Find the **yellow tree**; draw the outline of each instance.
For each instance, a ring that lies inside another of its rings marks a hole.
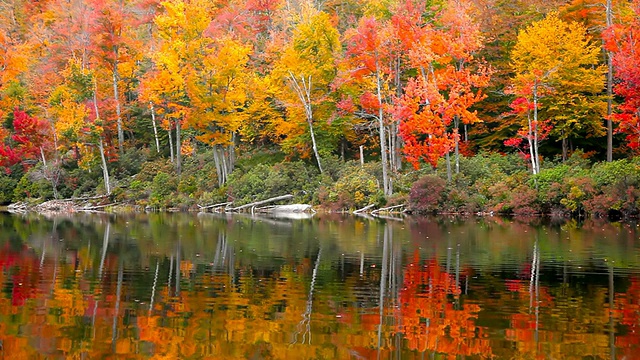
[[[605,134],[601,121],[606,111],[606,104],[598,95],[604,87],[604,67],[599,65],[600,48],[596,46],[587,38],[585,28],[578,23],[567,23],[558,18],[558,13],[551,13],[545,19],[535,22],[520,32],[511,56],[514,75],[512,82],[512,92],[519,98],[526,98],[532,105],[532,116],[526,125],[528,141],[532,150],[531,159],[534,174],[539,172],[538,142],[540,138],[540,110],[543,110],[553,128],[552,133],[563,141],[563,158],[567,156],[567,139],[585,133],[596,136]]]
[[[155,17],[159,41],[158,48],[151,55],[162,82],[154,79],[151,87],[155,90],[157,97],[163,99],[161,104],[168,120],[175,120],[176,138],[176,173],[181,174],[181,129],[184,121],[189,112],[190,100],[187,91],[187,82],[193,78],[195,69],[203,66],[203,61],[210,39],[203,35],[209,24],[209,11],[210,3],[202,0],[170,0],[161,3],[164,13]]]
[[[332,24],[328,14],[310,9],[303,17],[302,21],[294,31],[292,40],[284,50],[279,60],[276,64],[273,75],[280,80],[284,88],[281,94],[281,98],[288,107],[292,115],[298,113],[296,108],[302,107],[303,116],[309,128],[313,151],[319,170],[323,172],[322,165],[314,130],[315,113],[325,110],[323,116],[328,117],[327,106],[333,103],[329,97],[331,91],[330,86],[336,75],[336,63],[337,53],[340,49],[339,35],[337,30]],[[290,100],[294,100],[295,104]]]
[[[224,34],[216,35],[207,49],[206,54],[202,60],[202,67],[197,67],[190,75],[187,82],[187,93],[191,102],[191,108],[189,124],[199,131],[198,139],[212,146],[214,150],[214,161],[220,186],[225,183],[228,175],[233,170],[235,159],[235,144],[238,132],[247,120],[246,105],[250,100],[248,96],[248,90],[252,80],[248,66],[249,56],[252,48]]]

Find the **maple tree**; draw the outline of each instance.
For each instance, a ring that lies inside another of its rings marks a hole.
[[[448,154],[453,147],[455,155],[456,172],[459,172],[459,146],[460,138],[459,129],[461,124],[468,125],[479,121],[476,113],[469,110],[471,106],[482,100],[485,96],[478,90],[488,85],[490,72],[487,67],[474,59],[474,53],[481,48],[481,36],[478,29],[469,16],[465,2],[452,2],[447,10],[436,14],[436,20],[440,26],[421,26],[421,13],[401,19],[395,17],[400,33],[404,34],[404,41],[409,49],[409,62],[418,69],[418,76],[411,78],[404,89],[405,93],[396,103],[396,116],[401,119],[400,133],[405,143],[403,150],[412,164],[418,168],[420,158],[424,157],[432,166],[436,165],[439,158],[445,154],[449,160]],[[450,162],[447,161],[448,178],[451,178]]]
[[[586,133],[592,136],[603,135],[603,127],[601,122],[606,106],[599,95],[604,85],[604,69],[599,64],[599,48],[591,43],[586,36],[584,27],[576,23],[566,23],[559,18],[557,13],[550,13],[545,19],[535,22],[520,32],[511,56],[514,75],[510,91],[518,97],[522,97],[532,104],[531,115],[527,115],[527,137],[533,149],[531,158],[533,174],[540,171],[538,147],[541,109],[542,113],[553,127],[551,134],[563,141],[563,158],[567,156],[567,139]]]
[[[640,73],[637,66],[640,56],[640,47],[636,39],[639,35],[638,25],[640,24],[640,2],[633,1],[633,15],[627,24],[610,27],[605,35],[608,50],[612,52],[612,61],[616,78],[620,80],[612,90],[625,101],[618,107],[619,113],[612,115],[619,124],[619,131],[625,134],[629,147],[635,150],[640,146],[640,93],[638,86],[640,82]]]
[[[347,66],[349,74],[345,76],[364,82],[363,90],[359,95],[359,101],[360,109],[350,108],[358,112],[361,117],[374,119],[379,135],[379,139],[383,184],[383,191],[385,195],[390,195],[393,190],[390,178],[390,165],[387,142],[387,116],[385,109],[388,103],[388,83],[392,73],[393,55],[389,50],[393,50],[391,34],[385,23],[373,17],[365,17],[358,22],[358,27],[347,32],[344,42],[348,44],[346,55]]]

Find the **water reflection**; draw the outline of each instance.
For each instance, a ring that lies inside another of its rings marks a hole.
[[[112,357],[143,358],[246,358],[259,359],[306,358],[382,359],[441,358],[634,358],[640,343],[640,265],[636,225],[595,222],[546,223],[541,220],[431,218],[392,219],[318,215],[302,219],[210,214],[193,215],[185,214],[81,215],[48,219],[33,215],[16,216],[0,213],[0,355],[21,358],[93,358]]]

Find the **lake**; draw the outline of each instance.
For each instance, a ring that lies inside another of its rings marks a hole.
[[[640,233],[636,223],[550,221],[541,219],[467,218],[375,218],[335,215],[291,218],[216,214],[134,214],[128,215],[82,214],[58,217],[0,214],[0,358],[5,359],[183,358],[188,359],[634,359],[640,352]]]

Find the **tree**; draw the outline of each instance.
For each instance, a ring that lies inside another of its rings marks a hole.
[[[188,81],[197,79],[193,71],[195,67],[199,66],[203,67],[203,59],[210,38],[203,35],[209,24],[209,7],[205,1],[197,0],[190,1],[173,0],[161,2],[165,12],[155,17],[154,21],[157,27],[157,35],[160,40],[157,48],[151,55],[159,75],[152,80],[152,87],[162,101],[158,103],[169,122],[169,129],[173,128],[171,121],[175,122],[176,144],[176,171],[180,176],[182,164],[181,145],[182,137],[181,132],[183,123],[189,111],[190,99],[187,91]]]
[[[459,172],[459,128],[461,123],[466,126],[479,121],[476,113],[469,109],[475,104],[485,98],[480,89],[488,85],[490,71],[483,63],[476,60],[473,54],[482,47],[482,38],[477,27],[469,16],[467,4],[463,2],[449,2],[446,9],[436,14],[435,21],[439,26],[428,24],[421,26],[421,14],[406,19],[405,24],[412,22],[413,26],[403,26],[404,31],[399,31],[411,40],[404,40],[409,51],[409,60],[417,69],[417,76],[410,79],[400,100],[396,102],[400,124],[400,133],[405,143],[404,151],[414,166],[418,167],[418,160],[423,156],[433,167],[441,156],[447,155],[447,178],[451,179],[449,152],[453,147],[456,161],[456,172]]]
[[[329,16],[325,13],[311,11],[296,28],[289,46],[283,52],[278,62],[275,66],[274,76],[279,77],[286,87],[282,97],[286,104],[291,104],[290,98],[295,98],[302,107],[311,138],[313,151],[319,170],[323,171],[314,130],[315,114],[319,113],[329,118],[332,107],[332,103],[329,97],[331,84],[336,75],[336,65],[337,52],[340,48],[339,35],[331,23]]]
[[[534,23],[520,31],[511,56],[514,75],[510,92],[518,97],[523,97],[533,104],[532,116],[526,126],[531,137],[531,146],[533,150],[532,163],[533,174],[539,173],[539,161],[538,144],[541,109],[554,127],[550,133],[563,141],[563,158],[567,158],[568,146],[568,139],[585,133],[591,136],[604,135],[601,121],[606,110],[606,105],[599,95],[604,86],[604,68],[599,65],[600,49],[590,42],[582,25],[575,23],[566,23],[558,18],[558,13],[551,13],[544,19]]]
[[[351,73],[347,76],[366,82],[368,88],[360,95],[359,100],[362,111],[361,116],[374,119],[378,129],[384,194],[388,196],[392,194],[393,190],[389,172],[390,172],[387,143],[385,107],[387,103],[387,77],[391,74],[392,56],[389,52],[391,40],[388,30],[381,21],[371,17],[367,17],[360,20],[358,27],[348,32],[345,36],[347,45],[347,64]]]
[[[608,49],[612,54],[612,63],[615,75],[619,81],[612,90],[625,101],[618,107],[619,113],[612,116],[619,124],[619,131],[626,134],[626,139],[630,148],[637,150],[640,146],[640,71],[638,67],[640,60],[640,45],[637,39],[640,35],[640,1],[634,0],[633,5],[633,15],[627,25],[618,25],[611,27],[605,35]]]

